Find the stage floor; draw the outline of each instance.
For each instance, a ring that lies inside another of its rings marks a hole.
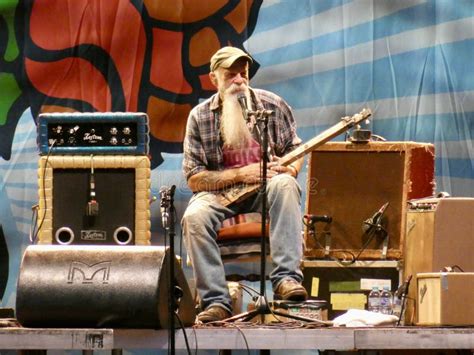
[[[318,328],[314,329],[294,328],[269,329],[256,327],[246,328],[228,328],[214,327],[212,328],[186,328],[185,332],[191,349],[286,349],[290,350],[305,349],[336,350],[405,349],[474,349],[474,328],[439,328],[417,327],[338,328]],[[124,349],[168,349],[168,330],[120,329],[82,329],[0,328],[0,350],[17,349],[64,349],[101,350]],[[177,330],[176,335],[176,349],[186,349],[185,338],[182,330]]]

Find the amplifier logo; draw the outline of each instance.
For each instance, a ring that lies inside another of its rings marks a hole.
[[[428,289],[427,290],[427,285],[425,284],[424,283],[423,287],[421,287],[419,291],[420,295],[419,294],[420,298],[420,304],[422,304],[425,296]]]
[[[70,284],[74,283],[87,284],[91,284],[95,282],[100,283],[107,284],[109,279],[110,273],[110,269],[111,261],[105,261],[96,263],[91,265],[78,261],[73,261],[70,265],[68,275],[67,283]]]
[[[96,143],[100,141],[103,141],[103,137],[99,135],[89,133],[85,133],[83,137],[83,140],[91,143]]]
[[[81,230],[81,240],[92,241],[105,241],[107,236],[107,232],[106,231],[96,230]]]

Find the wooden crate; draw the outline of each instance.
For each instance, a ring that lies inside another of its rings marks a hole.
[[[409,142],[372,142],[365,144],[356,144],[348,142],[330,142],[311,152],[309,157],[305,214],[327,215],[333,218],[331,224],[315,223],[315,235],[310,227],[305,229],[305,256],[309,258],[322,258],[328,256],[349,259],[357,256],[361,259],[400,259],[403,253],[403,241],[405,233],[406,208],[408,200],[430,196],[434,194],[434,148],[432,144]],[[390,202],[382,220],[388,233],[388,239],[378,236],[371,240],[363,230],[364,221],[374,215],[386,202]],[[383,252],[384,241],[389,241]]]

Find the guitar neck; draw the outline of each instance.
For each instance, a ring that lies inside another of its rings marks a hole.
[[[310,151],[315,149],[322,145],[331,139],[367,118],[371,115],[371,111],[368,109],[363,109],[360,113],[350,117],[343,117],[340,122],[332,126],[307,142],[279,159],[279,164],[284,166],[288,165],[302,157]],[[238,202],[243,200],[257,191],[259,184],[254,185],[240,186],[221,191],[218,195],[216,195],[219,201],[223,206],[227,206],[234,202]]]
[[[279,159],[279,164],[285,166],[290,164],[307,154],[308,152],[317,148],[333,138],[346,131],[350,127],[346,121],[342,120],[342,121],[332,126],[307,142],[299,146],[295,149],[289,153],[285,155]]]

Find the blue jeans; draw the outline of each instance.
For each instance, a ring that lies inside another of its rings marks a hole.
[[[240,203],[225,207],[217,202],[214,194],[207,192],[199,192],[192,197],[182,219],[182,225],[187,251],[192,263],[196,285],[201,301],[201,307],[205,309],[212,305],[218,305],[231,311],[231,300],[227,286],[223,264],[218,246],[215,241],[223,220],[237,214],[260,211],[261,205],[261,199],[259,195],[255,195]],[[270,251],[274,267],[269,276],[274,290],[284,279],[291,278],[301,283],[303,276],[300,267],[302,255],[302,242],[301,189],[296,179],[287,174],[280,174],[270,179],[267,184],[267,206],[270,222]]]

